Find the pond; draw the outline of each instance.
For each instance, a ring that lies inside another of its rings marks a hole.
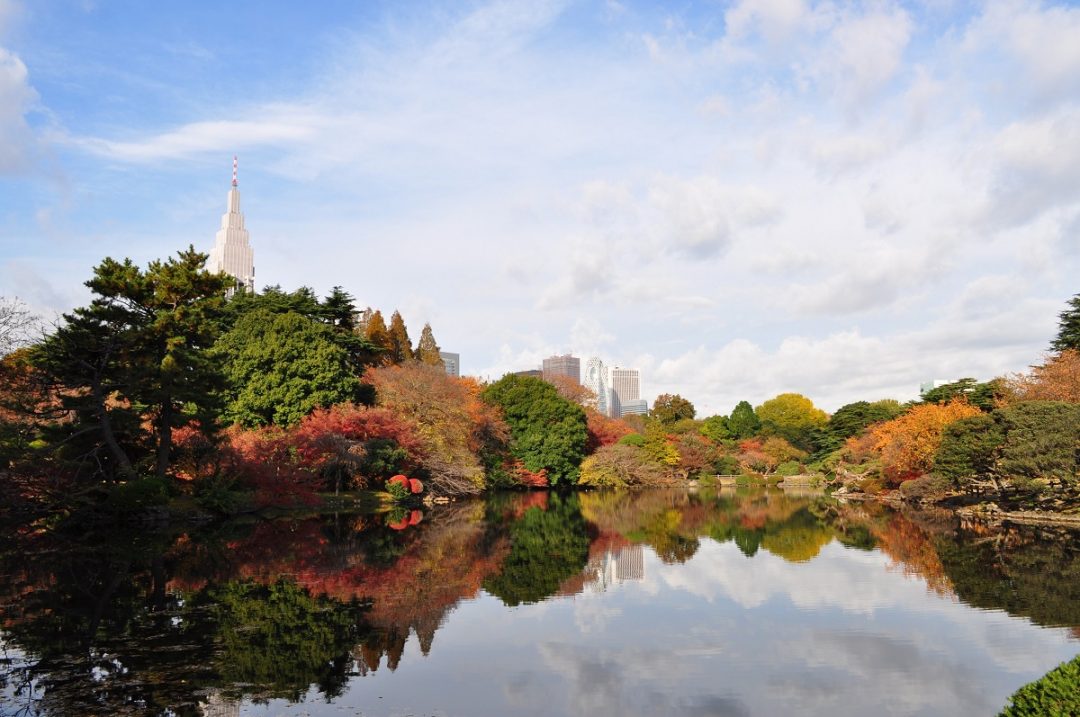
[[[172,531],[101,529],[77,535],[40,532],[5,535],[0,550],[0,694],[3,715],[648,715],[995,715],[1013,691],[1080,652],[1080,535],[1045,529],[980,530],[942,513],[902,514],[874,504],[844,504],[816,494],[774,491],[511,494],[387,515],[332,514],[308,519],[234,522]]]

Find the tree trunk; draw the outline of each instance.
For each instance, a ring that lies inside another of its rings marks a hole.
[[[119,464],[121,473],[126,478],[135,477],[135,472],[129,458],[120,446],[113,431],[105,403],[105,399],[100,380],[95,377],[92,381],[92,390],[95,402],[95,407],[100,421],[101,429],[106,445]]]
[[[171,445],[171,424],[173,407],[171,401],[166,400],[162,403],[159,421],[159,440],[156,467],[156,475],[163,480],[166,476],[170,461]]]

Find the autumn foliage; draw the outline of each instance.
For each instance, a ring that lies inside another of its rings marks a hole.
[[[1030,373],[1014,375],[1006,383],[1012,397],[1019,401],[1061,401],[1080,404],[1080,351],[1073,349],[1066,349],[1060,353],[1051,356],[1041,365],[1032,367]]]
[[[886,480],[897,485],[904,480],[916,477],[931,470],[935,455],[941,443],[944,428],[955,421],[977,415],[982,412],[962,400],[955,400],[945,404],[927,404],[916,406],[903,415],[872,427],[869,434],[873,437],[873,449],[881,454],[883,472]]]
[[[605,416],[595,409],[586,408],[586,416],[588,437],[586,447],[586,452],[591,454],[601,447],[614,444],[621,438],[634,432],[627,424],[620,420]]]

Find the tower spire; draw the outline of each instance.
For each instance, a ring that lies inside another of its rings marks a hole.
[[[233,162],[232,184],[233,188],[238,186],[238,159],[236,155],[234,155]]]

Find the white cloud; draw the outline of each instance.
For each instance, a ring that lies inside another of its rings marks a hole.
[[[20,173],[29,168],[34,144],[33,134],[26,120],[26,116],[37,100],[37,94],[30,84],[27,67],[17,55],[0,46],[0,175]],[[0,5],[0,25],[4,20],[5,6]]]

